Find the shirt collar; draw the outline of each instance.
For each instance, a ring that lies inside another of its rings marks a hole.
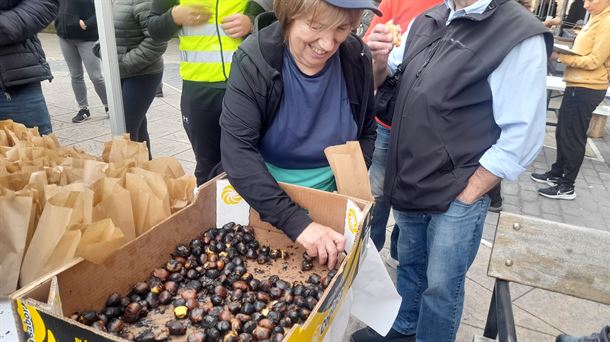
[[[450,9],[450,13],[446,23],[448,26],[452,20],[456,18],[462,17],[466,15],[473,14],[482,14],[489,5],[492,0],[479,0],[469,6],[459,10],[455,10],[454,0],[445,0],[446,6]]]

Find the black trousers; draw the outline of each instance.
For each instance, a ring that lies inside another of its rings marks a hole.
[[[587,137],[586,133],[594,110],[600,104],[604,97],[606,92],[605,90],[596,90],[579,87],[567,87],[565,90],[558,116],[558,121],[556,129],[557,156],[556,161],[552,166],[551,170],[551,174],[560,178],[560,183],[564,184],[573,185],[577,176],[585,155]]]
[[[156,73],[158,74],[143,75],[121,79],[123,101],[126,129],[129,134],[132,141],[145,142],[148,148],[149,154],[149,159],[152,159],[150,140],[147,128],[147,121],[146,114],[155,96],[157,88],[161,82],[163,73]]]
[[[200,185],[207,181],[212,170],[220,161],[220,131],[219,120],[222,109],[222,103],[225,92],[225,88],[215,88],[206,86],[202,86],[200,82],[194,82],[184,81],[181,99],[181,108],[183,120],[183,125],[193,149],[195,155],[196,161],[195,175],[197,179],[197,185]]]

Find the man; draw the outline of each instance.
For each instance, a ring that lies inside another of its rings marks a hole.
[[[392,124],[392,116],[385,113],[375,113],[377,125],[377,137],[375,143],[375,150],[373,156],[372,163],[369,170],[369,174],[373,195],[375,198],[375,205],[372,211],[371,228],[371,238],[378,250],[382,249],[384,245],[386,236],[386,228],[390,211],[390,205],[388,200],[383,194],[383,187],[390,132]],[[379,10],[384,14],[380,17],[378,16],[372,19],[369,29],[363,39],[368,41],[368,37],[375,26],[379,23],[386,23],[391,20],[396,24],[406,29],[411,21],[418,15],[424,11],[443,2],[440,0],[384,0],[379,4]],[[399,230],[395,224],[391,234],[390,252],[385,262],[392,268],[397,268],[397,242]]]
[[[93,0],[60,0],[59,13],[55,21],[56,32],[59,37],[60,47],[70,73],[72,87],[79,109],[76,115],[72,118],[72,122],[79,123],[88,119],[91,115],[88,105],[87,89],[84,79],[83,64],[97,94],[105,108],[106,113],[108,113],[107,96],[101,69],[101,61],[93,54],[93,47],[98,39],[97,25],[94,2]]]
[[[367,328],[352,334],[352,341],[453,341],[458,330],[463,306],[465,275],[477,252],[490,199],[485,194],[503,178],[514,180],[535,158],[543,143],[546,110],[545,81],[547,60],[552,48],[552,37],[542,24],[515,0],[446,0],[444,4],[434,7],[415,19],[403,36],[401,48],[392,50],[391,36],[385,25],[377,25],[369,37],[369,46],[372,52],[376,85],[380,84],[401,62],[406,65],[397,89],[384,189],[394,210],[394,216],[399,227],[397,285],[403,301],[392,330],[384,337]]]
[[[49,114],[43,94],[40,82],[44,80],[49,80],[53,78],[37,34],[55,19],[58,9],[58,0],[0,0],[0,120],[11,119],[28,127],[38,127],[40,134],[46,135],[52,133],[52,128]]]
[[[193,149],[197,163],[195,171],[198,186],[208,180],[211,171],[220,161],[220,132],[219,119],[222,109],[222,103],[231,67],[232,55],[242,41],[252,30],[255,16],[271,8],[271,0],[259,0],[255,1],[239,0],[222,1],[214,0],[153,0],[148,29],[152,38],[159,41],[168,41],[178,32],[181,52],[180,74],[183,80],[181,103],[183,125]]]

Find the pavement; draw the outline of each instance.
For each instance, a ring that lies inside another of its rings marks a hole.
[[[554,161],[555,156],[553,127],[548,127],[543,149],[527,171],[523,173],[517,182],[503,181],[504,211],[547,219],[551,221],[571,224],[610,232],[610,129],[606,128],[604,139],[589,139],[586,158],[583,164],[575,185],[578,197],[573,201],[558,201],[539,197],[535,191],[540,187],[529,179],[529,173],[546,171]],[[586,335],[600,330],[601,326],[610,323],[610,306],[600,304],[518,284],[511,284],[511,293],[519,341],[553,341],[558,334]],[[92,84],[87,80],[92,118],[84,123],[75,124],[70,121],[78,109],[71,88],[68,70],[62,56],[56,36],[52,34],[39,34],[55,78],[51,83],[43,82],[43,89],[52,120],[53,129],[61,144],[77,146],[92,154],[101,155],[103,143],[111,139],[109,119],[105,116],[103,107],[93,90]],[[155,99],[147,115],[153,157],[170,156],[176,157],[182,164],[187,173],[192,173],[195,166],[195,159],[187,137],[183,129],[180,112],[180,96],[181,82],[178,72],[179,56],[176,40],[170,42],[165,56],[164,97]],[[457,341],[472,341],[474,335],[482,336],[493,288],[494,279],[487,276],[487,267],[493,243],[498,214],[488,213],[482,241],[476,258],[467,275],[465,301],[461,324],[457,336]],[[359,321],[351,319],[346,336],[363,325]],[[13,340],[13,335],[0,333],[0,341]],[[385,247],[381,252],[382,256],[388,255],[389,229]],[[550,106],[557,108],[559,99],[553,99]],[[391,277],[395,280],[395,270],[387,267]],[[549,112],[548,122],[555,120],[553,112]],[[2,318],[2,328],[8,323]]]

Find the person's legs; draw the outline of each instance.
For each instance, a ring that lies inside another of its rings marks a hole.
[[[150,141],[147,129],[147,123],[146,114],[155,96],[156,89],[162,77],[162,73],[156,73],[158,74],[144,75],[127,78],[121,80],[126,129],[130,136],[131,140],[141,142],[146,142],[149,152],[149,158],[151,158],[151,152]]]
[[[18,123],[24,124],[27,127],[38,127],[40,135],[49,135],[52,131],[52,127],[49,112],[45,101],[40,82],[36,82],[25,85],[12,87],[5,91],[0,90],[0,120],[5,120],[10,119]]]
[[[225,91],[224,89],[211,88],[204,85],[192,84],[198,82],[185,82],[183,84],[183,90],[181,100],[181,107],[183,122],[183,126],[191,143],[197,164],[195,171],[195,175],[197,179],[197,185],[200,185],[207,181],[213,168],[220,162],[220,131],[219,120],[222,109],[222,102]]]
[[[108,104],[106,90],[104,80],[101,69],[101,64],[100,59],[93,54],[93,47],[96,42],[80,41],[76,43],[80,55],[90,80],[93,84],[95,90],[103,105],[107,108]]]
[[[418,322],[421,303],[421,298],[422,294],[427,287],[426,267],[428,258],[427,245],[427,231],[431,216],[424,213],[393,210],[394,217],[400,230],[397,243],[399,264],[397,268],[397,289],[402,299],[398,315],[393,325],[393,329],[405,335],[415,335]]]
[[[387,155],[390,130],[378,124],[377,125],[377,136],[371,165],[369,169],[369,177],[371,185],[371,189],[375,200],[375,204],[371,213],[371,231],[370,236],[378,251],[382,249],[385,243],[387,223],[390,211],[390,204],[388,199],[384,196],[383,187],[385,176],[385,167]]]
[[[427,286],[422,294],[417,327],[417,341],[427,342],[446,341],[454,341],[460,323],[464,298],[464,286],[466,274],[477,253],[490,200],[489,196],[484,196],[472,204],[465,204],[455,199],[445,213],[431,215],[431,219],[427,231]]]
[[[87,89],[84,80],[84,74],[81,56],[76,41],[59,38],[60,47],[70,73],[71,79],[71,83],[75,97],[80,109],[88,109]]]
[[[605,90],[595,90],[583,88],[572,88],[574,105],[573,110],[565,112],[566,120],[565,122],[567,127],[563,130],[564,138],[565,159],[564,174],[560,182],[573,185],[575,181],[584,158],[586,148],[587,136],[586,135],[593,112],[603,99],[605,95]]]

